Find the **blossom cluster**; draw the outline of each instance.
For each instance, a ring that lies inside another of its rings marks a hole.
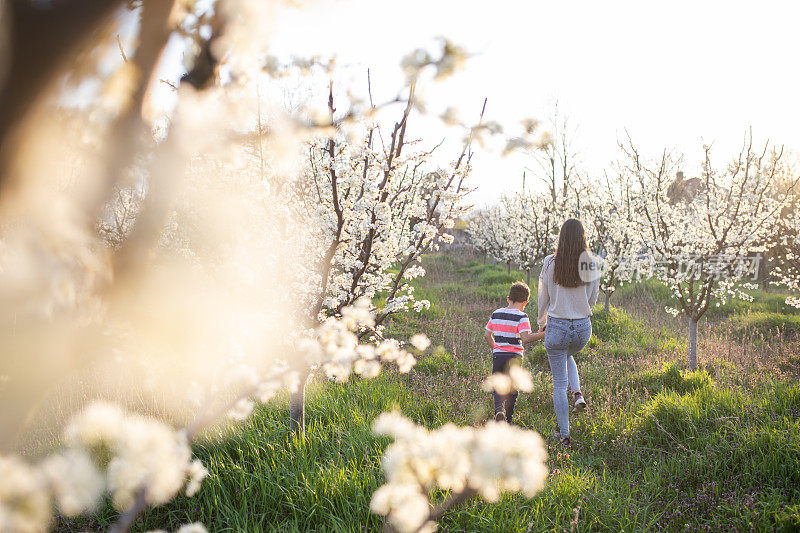
[[[186,435],[155,419],[127,412],[115,405],[96,401],[74,417],[65,428],[62,437],[64,449],[45,458],[37,464],[29,464],[16,456],[0,457],[0,524],[9,531],[45,531],[50,521],[52,503],[64,516],[73,516],[94,510],[104,494],[108,493],[115,508],[121,511],[130,510],[139,498],[147,505],[158,505],[168,502],[182,489],[189,498],[196,494],[208,472],[199,460],[191,458],[191,451]]]
[[[405,349],[399,340],[390,338],[366,343],[361,341],[360,334],[374,326],[375,317],[368,299],[362,298],[342,309],[340,317],[328,317],[314,330],[298,332],[294,337],[294,346],[289,348],[296,353],[296,364],[275,364],[260,372],[257,368],[245,364],[233,365],[226,373],[226,379],[222,380],[227,392],[232,393],[237,397],[228,411],[228,417],[236,421],[246,420],[254,410],[256,402],[267,403],[283,388],[294,394],[301,386],[302,373],[298,368],[322,369],[327,377],[338,382],[346,382],[353,373],[369,380],[377,376],[385,364],[394,364],[401,373],[408,373],[418,361],[412,351],[423,353],[430,345],[430,341],[425,335],[417,334],[411,337]]]
[[[449,423],[432,431],[416,424],[398,412],[388,412],[380,415],[373,423],[373,432],[391,437],[395,440],[386,450],[382,463],[387,482],[372,495],[371,509],[374,513],[386,516],[389,523],[398,531],[433,531],[437,525],[430,520],[432,511],[428,495],[430,490],[436,488],[458,494],[473,491],[488,501],[497,501],[502,494],[508,492],[522,492],[530,498],[544,487],[548,471],[546,464],[547,455],[543,440],[536,432],[519,428],[505,423],[488,422],[483,428],[459,427]]]
[[[359,143],[352,143],[338,135],[333,139],[320,139],[310,143],[306,165],[297,189],[303,192],[295,197],[303,211],[312,214],[316,229],[313,247],[317,250],[330,250],[330,256],[323,255],[317,271],[322,273],[324,290],[322,307],[335,314],[361,297],[372,298],[381,291],[388,294],[379,314],[389,314],[413,309],[419,311],[428,307],[430,302],[416,299],[409,281],[424,274],[424,268],[418,263],[422,255],[435,250],[453,238],[445,232],[465,210],[462,200],[468,191],[463,185],[470,167],[455,165],[449,169],[425,170],[430,154],[407,142],[404,154],[388,154],[371,146],[371,134]]]
[[[635,222],[635,218],[629,192],[631,184],[628,176],[621,173],[614,179],[607,179],[605,183],[595,183],[587,185],[584,217],[586,221],[589,245],[602,258],[603,268],[600,280],[600,290],[607,296],[607,301],[620,285],[634,280],[637,272],[639,256],[642,246]]]
[[[507,373],[493,373],[483,382],[482,387],[486,392],[490,392],[494,391],[501,395],[505,395],[514,390],[525,392],[531,392],[534,386],[531,374],[519,365],[511,365]]]
[[[330,318],[324,321],[317,330],[315,337],[302,342],[302,350],[307,360],[312,364],[319,364],[330,378],[340,382],[347,381],[352,372],[367,378],[376,377],[381,370],[381,363],[394,363],[403,374],[409,372],[416,362],[414,355],[401,348],[400,342],[395,339],[384,339],[376,345],[359,342],[358,333],[374,325],[374,316],[370,309],[370,300],[361,297],[354,305],[344,308],[340,319]],[[431,344],[424,335],[415,335],[411,340],[412,345],[422,352]]]

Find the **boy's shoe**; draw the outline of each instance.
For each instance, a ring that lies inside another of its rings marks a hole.
[[[506,417],[504,413],[501,411],[502,412],[497,412],[495,415],[495,421],[498,422],[502,422],[506,421]]]
[[[582,395],[579,391],[573,392],[574,401],[574,405],[573,412],[582,412],[586,410],[587,405]]]

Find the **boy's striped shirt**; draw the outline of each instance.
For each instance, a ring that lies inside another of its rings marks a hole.
[[[493,312],[486,326],[486,330],[492,332],[494,337],[494,353],[503,353],[522,354],[523,348],[520,337],[520,333],[526,331],[531,331],[530,321],[527,314],[514,308],[502,308]]]

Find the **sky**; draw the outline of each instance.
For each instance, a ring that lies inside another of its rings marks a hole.
[[[422,87],[431,114],[448,106],[458,107],[463,118],[477,117],[483,98],[488,98],[486,117],[511,126],[526,117],[548,119],[557,103],[560,115],[568,119],[581,166],[588,176],[601,175],[617,155],[617,141],[628,133],[645,154],[657,155],[666,147],[686,154],[686,174],[697,174],[703,143],[711,144],[720,166],[739,151],[746,130],[752,127],[756,142],[770,140],[800,150],[800,71],[797,67],[796,23],[800,18],[800,2],[681,1],[661,2],[499,1],[495,2],[423,0],[392,2],[371,0],[343,0],[310,2],[302,11],[289,10],[277,20],[271,43],[274,54],[336,54],[338,63],[363,76],[369,66],[375,95],[393,96],[404,80],[398,62],[417,46],[435,50],[434,38],[444,35],[474,54],[463,71],[447,81]],[[472,181],[478,188],[472,199],[478,204],[491,202],[502,192],[520,189],[524,167],[538,168],[529,156],[502,158],[496,153],[477,151]],[[430,121],[419,121],[415,134],[435,144],[444,136],[458,140],[458,132],[445,132]],[[536,179],[527,178],[529,186],[536,186]]]
[[[424,78],[416,88],[427,105],[426,115],[416,114],[410,119],[409,134],[431,146],[445,140],[437,155],[442,165],[459,154],[464,131],[446,127],[435,117],[448,107],[456,107],[465,122],[475,123],[484,99],[488,98],[485,119],[500,122],[510,131],[526,118],[536,118],[546,124],[556,111],[566,121],[580,171],[591,178],[601,177],[618,155],[617,142],[629,135],[643,155],[657,157],[665,148],[685,155],[684,171],[689,177],[699,173],[703,143],[712,145],[712,155],[720,168],[740,151],[745,133],[751,128],[757,145],[769,141],[800,152],[800,71],[797,67],[796,23],[800,18],[800,2],[765,0],[759,2],[679,0],[669,2],[617,1],[541,1],[407,0],[309,0],[298,9],[286,8],[278,13],[270,30],[270,53],[280,57],[337,56],[337,84],[365,96],[368,68],[376,103],[393,98],[406,81],[399,62],[416,47],[436,51],[439,37],[446,37],[472,54],[463,71],[440,83]],[[502,158],[498,146],[477,148],[473,163],[471,203],[479,206],[494,202],[501,193],[521,190],[524,171],[528,189],[541,190],[540,169],[532,155],[520,153]],[[173,42],[162,65],[163,77],[178,79],[182,73],[180,46]],[[324,106],[327,93],[324,79],[313,96]],[[161,83],[157,88],[166,103],[169,89]]]

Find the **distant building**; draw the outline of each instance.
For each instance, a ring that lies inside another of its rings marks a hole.
[[[445,230],[445,233],[452,235],[454,240],[451,244],[444,245],[442,249],[449,250],[455,250],[472,249],[472,243],[469,234],[466,230],[467,229],[455,228]]]
[[[685,179],[683,171],[677,171],[675,180],[668,188],[666,193],[669,200],[670,205],[674,205],[682,201],[689,203],[693,200],[698,193],[705,191],[706,186],[700,178],[695,178]]]

